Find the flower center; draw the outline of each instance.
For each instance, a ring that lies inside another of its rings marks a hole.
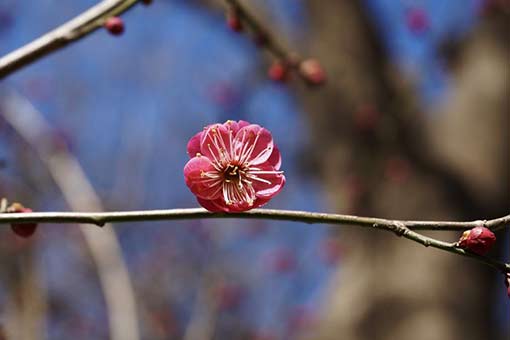
[[[223,175],[225,182],[240,182],[241,180],[241,174],[245,172],[237,165],[228,164],[223,173]]]
[[[224,167],[224,170],[220,173],[223,179],[222,190],[224,200],[227,205],[234,204],[247,203],[251,206],[253,204],[255,197],[255,193],[250,180],[247,179],[249,169],[242,165],[235,164],[230,163]]]

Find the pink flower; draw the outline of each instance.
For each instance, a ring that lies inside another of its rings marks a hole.
[[[200,205],[212,212],[239,212],[262,206],[279,193],[285,183],[285,177],[280,169],[281,157],[278,148],[274,145],[271,133],[258,125],[249,123],[245,121],[234,122],[229,120],[223,124],[213,124],[206,127],[190,139],[187,148],[188,153],[191,158],[184,168],[185,181],[190,190],[195,194]]]

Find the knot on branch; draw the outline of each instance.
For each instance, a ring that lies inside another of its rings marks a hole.
[[[401,222],[396,221],[391,224],[390,229],[399,237],[405,236],[409,231],[409,229]]]
[[[478,220],[474,221],[474,224],[477,226],[482,226],[488,228],[487,225],[488,220],[486,219],[482,219],[484,220]]]
[[[94,224],[98,226],[99,227],[104,227],[106,223],[104,220],[105,219],[98,218],[94,218]]]

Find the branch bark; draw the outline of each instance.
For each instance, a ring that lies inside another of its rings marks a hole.
[[[281,46],[271,34],[267,28],[256,19],[254,15],[250,12],[248,8],[242,4],[239,0],[225,0],[229,7],[233,9],[242,21],[243,20],[250,28],[257,37],[263,41],[263,45],[275,58],[287,61],[291,60],[293,56],[282,46]]]
[[[139,1],[137,0],[104,0],[61,26],[29,43],[6,55],[0,59],[0,79],[2,79],[19,69],[27,65],[84,37],[102,26],[106,18],[121,14],[129,9]]]
[[[108,223],[138,222],[168,220],[180,220],[214,218],[237,218],[260,219],[292,221],[297,222],[324,224],[334,224],[351,225],[384,229],[392,227],[396,224],[402,225],[411,230],[440,231],[464,231],[482,225],[494,231],[510,226],[510,215],[491,220],[461,221],[428,221],[396,220],[371,217],[314,212],[292,210],[254,209],[246,212],[232,213],[213,213],[201,208],[187,208],[185,209],[148,210],[138,211],[110,212],[45,212],[0,214],[0,224],[21,223],[80,223],[101,226]]]

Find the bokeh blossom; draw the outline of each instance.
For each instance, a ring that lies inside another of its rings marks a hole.
[[[263,127],[243,121],[236,122],[230,120],[222,124],[213,124],[206,127],[190,139],[187,146],[188,153],[191,158],[184,168],[185,181],[190,190],[195,194],[200,205],[210,211],[217,212],[239,212],[262,206],[279,193],[285,183],[285,177],[280,169],[281,161],[281,155],[274,143],[270,132]]]

